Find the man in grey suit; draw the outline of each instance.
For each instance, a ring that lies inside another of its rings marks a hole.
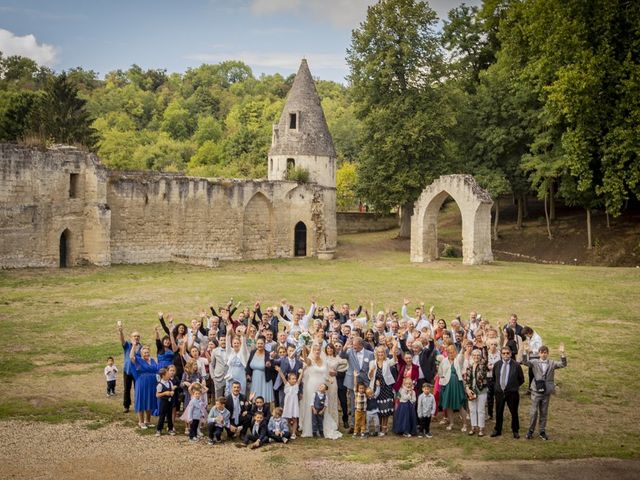
[[[540,439],[548,440],[549,438],[546,433],[546,425],[547,421],[550,396],[555,392],[554,374],[556,369],[567,367],[567,360],[565,354],[564,345],[561,343],[559,349],[561,361],[559,362],[548,359],[549,351],[548,347],[543,345],[539,349],[539,358],[533,359],[529,359],[530,349],[529,345],[525,345],[525,356],[522,364],[528,366],[534,375],[530,385],[532,402],[530,413],[530,423],[526,438],[532,440],[538,418],[539,422]]]
[[[363,340],[357,336],[351,336],[346,342],[344,350],[340,355],[348,361],[348,368],[345,375],[344,381],[344,385],[347,389],[347,393],[350,400],[350,407],[349,422],[350,428],[349,432],[353,433],[355,410],[355,391],[359,382],[368,385],[369,381],[368,375],[370,362],[372,362],[374,358],[373,352],[364,349]]]

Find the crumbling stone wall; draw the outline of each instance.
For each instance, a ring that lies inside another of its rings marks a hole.
[[[113,263],[145,263],[171,261],[176,257],[191,259],[190,263],[207,263],[202,259],[215,258],[223,260],[256,259],[293,256],[294,225],[302,220],[313,233],[310,199],[327,189],[313,184],[299,185],[295,182],[244,181],[226,180],[215,181],[178,175],[145,173],[125,174],[113,173],[109,179],[107,198],[112,210],[111,249]],[[309,256],[317,255],[317,243],[310,238],[307,243]]]
[[[90,264],[178,262],[214,266],[220,260],[230,260],[290,257],[294,255],[294,227],[300,220],[307,226],[307,256],[317,256],[319,251],[334,251],[336,243],[335,188],[285,181],[268,181],[212,180],[167,173],[139,172],[135,173],[113,172],[105,169],[94,156],[70,147],[60,147],[44,151],[13,145],[0,145],[0,268],[59,266],[61,237],[66,237],[66,265]],[[70,196],[71,174],[76,175],[74,195]],[[318,217],[318,204],[326,203],[322,212]]]
[[[65,263],[70,266],[86,263],[107,266],[110,262],[110,212],[106,202],[106,180],[108,173],[99,163],[97,157],[70,147],[57,147],[43,151],[11,144],[0,144],[0,268],[55,267],[60,265],[60,248],[61,236],[65,236]]]

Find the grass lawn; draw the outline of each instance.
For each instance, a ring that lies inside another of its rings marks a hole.
[[[389,232],[341,236],[337,260],[328,262],[306,259],[224,263],[218,270],[172,264],[94,268],[0,271],[0,362],[3,382],[0,386],[0,419],[17,418],[55,422],[90,419],[88,428],[95,429],[113,421],[134,427],[133,415],[123,418],[119,399],[105,398],[102,370],[109,354],[114,356],[119,367],[123,362],[115,324],[122,319],[126,333],[139,328],[145,341],[151,341],[158,311],[172,312],[177,320],[187,322],[211,302],[224,302],[231,296],[250,305],[256,298],[274,306],[282,297],[307,309],[310,297],[316,295],[321,305],[333,298],[353,304],[374,302],[376,311],[389,304],[399,310],[404,296],[436,306],[437,317],[450,321],[458,312],[465,316],[474,308],[491,321],[505,321],[512,311],[539,332],[556,359],[558,342],[565,342],[570,367],[556,373],[560,393],[552,398],[548,431],[552,442],[513,440],[507,434],[498,439],[479,439],[434,427],[434,437],[425,449],[426,440],[387,437],[363,442],[346,438],[337,442],[321,442],[310,449],[311,440],[296,441],[291,447],[300,456],[315,456],[319,450],[325,457],[360,462],[380,462],[397,458],[406,469],[438,454],[452,470],[462,455],[479,459],[542,459],[602,456],[624,458],[640,458],[640,416],[634,396],[640,391],[640,356],[633,341],[640,338],[640,269],[561,266],[498,262],[488,266],[466,267],[458,260],[443,260],[430,264],[411,264],[406,250]],[[522,395],[520,414],[522,436],[528,420],[529,400]],[[272,462],[287,462],[287,457],[275,455]],[[504,422],[508,433],[508,413]]]

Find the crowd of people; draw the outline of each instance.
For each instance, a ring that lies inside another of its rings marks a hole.
[[[260,302],[243,309],[232,301],[217,309],[212,305],[189,323],[175,323],[173,317],[159,312],[159,324],[155,328],[156,359],[151,356],[152,347],[142,341],[138,331],[133,331],[127,341],[120,321],[117,326],[124,353],[123,376],[124,413],[133,405],[140,429],[152,428],[151,417],[157,415],[156,436],[162,436],[166,423],[169,435],[176,435],[177,420],[181,420],[192,443],[207,435],[209,444],[235,439],[236,445],[257,448],[269,442],[287,443],[299,436],[338,439],[346,432],[358,438],[393,434],[431,438],[434,420],[446,430],[460,429],[465,434],[485,437],[486,422],[495,419],[491,437],[502,435],[505,406],[510,410],[512,436],[519,439],[520,387],[526,382],[522,366],[528,367],[527,393],[532,398],[526,439],[532,439],[537,428],[540,439],[548,440],[546,427],[550,395],[555,392],[554,371],[567,365],[563,344],[559,346],[560,362],[549,359],[549,349],[535,330],[521,324],[513,313],[506,324],[499,322],[492,325],[473,310],[466,321],[457,316],[449,324],[421,303],[409,315],[406,298],[399,313],[388,308],[372,316],[373,308],[350,308],[349,304],[320,306],[312,299],[309,309],[295,308],[284,299],[279,306],[263,308]],[[115,395],[117,369],[111,356],[105,369],[108,396]]]

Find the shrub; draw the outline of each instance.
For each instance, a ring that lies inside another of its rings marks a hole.
[[[452,245],[444,243],[443,246],[441,255],[442,257],[451,258],[456,258],[460,256],[458,250]]]
[[[300,183],[309,183],[309,171],[306,169],[298,167],[294,168],[288,169],[285,176],[286,180],[294,181]]]

